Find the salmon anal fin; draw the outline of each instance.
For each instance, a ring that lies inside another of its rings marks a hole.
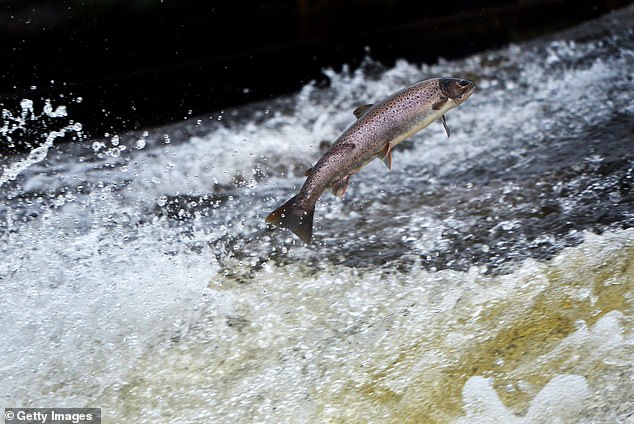
[[[444,113],[441,117],[441,121],[444,128],[446,132],[448,138],[449,136],[450,138],[450,131],[447,124],[446,119]]]
[[[350,176],[351,175],[348,175],[336,181],[332,184],[332,190],[333,194],[339,197],[343,197],[347,189]]]
[[[380,157],[388,168],[390,171],[392,167],[392,152],[391,145],[388,143],[382,150],[379,157]]]
[[[367,104],[359,106],[353,111],[354,116],[358,119],[369,109],[374,105],[372,104]]]

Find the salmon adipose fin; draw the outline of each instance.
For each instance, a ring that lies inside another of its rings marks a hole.
[[[313,218],[315,206],[314,203],[308,210],[300,205],[297,196],[295,196],[275,210],[266,218],[266,222],[273,225],[289,229],[307,243],[311,242],[313,227]]]

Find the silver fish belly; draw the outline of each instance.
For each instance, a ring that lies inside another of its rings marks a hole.
[[[336,195],[341,197],[345,194],[350,176],[356,173],[375,158],[380,157],[391,170],[392,156],[392,148],[438,119],[442,121],[449,137],[449,132],[444,116],[446,112],[464,102],[475,90],[475,84],[468,80],[457,78],[434,78],[418,82],[395,93],[379,103],[360,106],[354,112],[358,120],[344,131],[331,147],[307,173],[307,178],[299,193],[270,214],[266,219],[267,223],[289,229],[307,243],[311,241],[314,209],[317,201],[326,189],[330,188]]]

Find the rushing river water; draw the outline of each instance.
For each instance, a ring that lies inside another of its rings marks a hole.
[[[190,119],[174,126],[86,141],[61,103],[26,100],[3,112],[0,133],[5,149],[22,130],[47,119],[44,142],[27,153],[0,157],[0,332],[0,406],[49,407],[102,407],[105,423],[381,422],[462,423],[623,423],[634,418],[633,358],[634,232],[634,7],[560,35],[424,67],[401,61],[389,69],[368,60],[359,71],[327,72],[329,87],[309,85],[295,95]],[[326,193],[316,207],[315,241],[307,247],[288,231],[266,228],[263,217],[301,187],[304,171],[319,158],[321,149],[351,123],[356,105],[376,101],[417,80],[440,75],[465,77],[477,81],[478,89],[466,103],[446,115],[452,135],[448,140],[440,123],[432,125],[395,150],[391,173],[379,160],[352,177],[344,200]],[[79,142],[59,144],[60,136]]]

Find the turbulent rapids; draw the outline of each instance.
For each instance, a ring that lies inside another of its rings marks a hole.
[[[5,107],[0,124],[0,324],[3,346],[0,352],[0,407],[102,407],[103,423],[299,422],[488,423],[497,418],[509,423],[620,423],[632,418],[634,243],[634,80],[634,6],[564,33],[452,61],[420,66],[401,61],[387,68],[368,59],[359,70],[327,71],[328,88],[309,84],[295,95],[202,116],[172,126],[87,140],[57,99],[28,101]],[[478,92],[449,117],[453,135],[447,140],[441,123],[433,124],[394,151],[392,172],[374,160],[341,201],[328,194],[319,199],[315,227],[321,237],[307,247],[292,234],[267,228],[264,216],[299,190],[306,170],[323,154],[323,140],[334,140],[347,126],[360,97],[372,104],[402,87],[434,75],[460,75],[478,83]],[[10,151],[13,140],[42,120],[48,121],[39,145],[24,154]]]

